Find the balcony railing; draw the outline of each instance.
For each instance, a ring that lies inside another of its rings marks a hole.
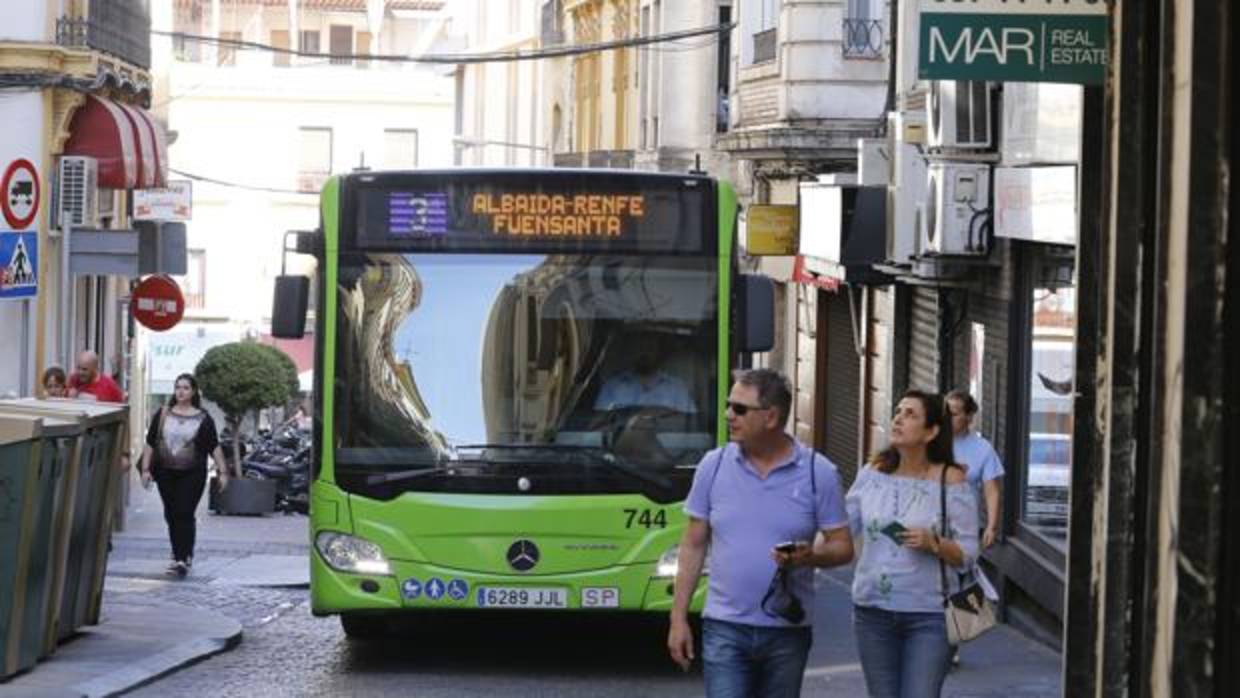
[[[89,5],[89,11],[86,18],[61,17],[57,22],[57,44],[68,47],[93,49],[110,54],[140,68],[150,69],[150,17],[144,2],[137,0],[93,0]]]
[[[883,46],[884,38],[882,21],[869,19],[843,19],[843,57],[848,58],[881,58],[883,54]]]
[[[760,63],[775,60],[777,53],[777,28],[773,28],[758,32],[753,35],[753,63]]]

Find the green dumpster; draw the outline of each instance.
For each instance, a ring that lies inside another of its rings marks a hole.
[[[75,422],[55,417],[7,413],[0,410],[0,421],[10,425],[22,425],[18,433],[25,431],[30,423],[39,425],[39,435],[32,443],[32,454],[37,464],[32,472],[27,469],[24,488],[26,496],[19,518],[21,532],[11,531],[6,526],[15,519],[5,516],[6,495],[0,491],[0,544],[8,543],[14,546],[15,557],[1,556],[0,565],[0,602],[13,601],[9,614],[0,613],[0,628],[5,628],[4,675],[32,665],[42,656],[50,630],[48,609],[60,601],[53,597],[54,558],[53,545],[57,495],[64,476],[70,452],[81,431]],[[6,456],[0,456],[4,471],[0,478],[10,486],[18,482],[13,476],[21,477],[21,466]],[[21,490],[20,484],[15,488],[0,484],[0,489]]]
[[[47,554],[56,472],[55,443],[49,443],[45,436],[71,430],[72,426],[65,421],[31,415],[0,415],[0,678],[33,666],[40,657],[44,612],[48,598]]]
[[[61,489],[52,551],[55,557],[52,586],[53,596],[60,601],[49,605],[52,617],[48,625],[55,630],[45,640],[44,652],[50,654],[58,640],[64,640],[83,626],[98,623],[106,565],[107,546],[110,534],[112,508],[110,504],[118,478],[114,476],[124,445],[128,411],[125,405],[72,400],[0,400],[0,410],[67,419],[76,423],[82,433],[71,453]]]

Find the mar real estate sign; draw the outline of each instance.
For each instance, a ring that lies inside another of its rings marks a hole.
[[[1101,84],[1105,78],[1108,49],[1107,6],[1105,0],[920,0],[919,79],[976,80]]]

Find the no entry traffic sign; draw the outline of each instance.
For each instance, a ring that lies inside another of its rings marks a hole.
[[[39,210],[41,192],[37,170],[28,159],[16,159],[9,164],[0,180],[0,209],[6,222],[13,230],[20,231],[29,227],[35,219]]]
[[[135,319],[144,326],[155,331],[165,331],[175,326],[183,317],[185,306],[183,295],[177,283],[167,275],[153,275],[140,282],[132,293],[131,308]]]

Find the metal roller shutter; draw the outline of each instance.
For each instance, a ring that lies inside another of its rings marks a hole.
[[[908,388],[938,392],[938,340],[939,314],[938,291],[931,287],[914,287],[912,295],[908,356],[909,366]]]
[[[856,352],[852,317],[849,308],[849,295],[842,289],[838,294],[822,293],[819,298],[821,309],[820,319],[827,331],[819,333],[819,340],[826,340],[824,389],[824,412],[826,419],[825,455],[840,468],[843,481],[851,484],[860,459],[858,439],[861,422],[860,399],[861,362]]]

